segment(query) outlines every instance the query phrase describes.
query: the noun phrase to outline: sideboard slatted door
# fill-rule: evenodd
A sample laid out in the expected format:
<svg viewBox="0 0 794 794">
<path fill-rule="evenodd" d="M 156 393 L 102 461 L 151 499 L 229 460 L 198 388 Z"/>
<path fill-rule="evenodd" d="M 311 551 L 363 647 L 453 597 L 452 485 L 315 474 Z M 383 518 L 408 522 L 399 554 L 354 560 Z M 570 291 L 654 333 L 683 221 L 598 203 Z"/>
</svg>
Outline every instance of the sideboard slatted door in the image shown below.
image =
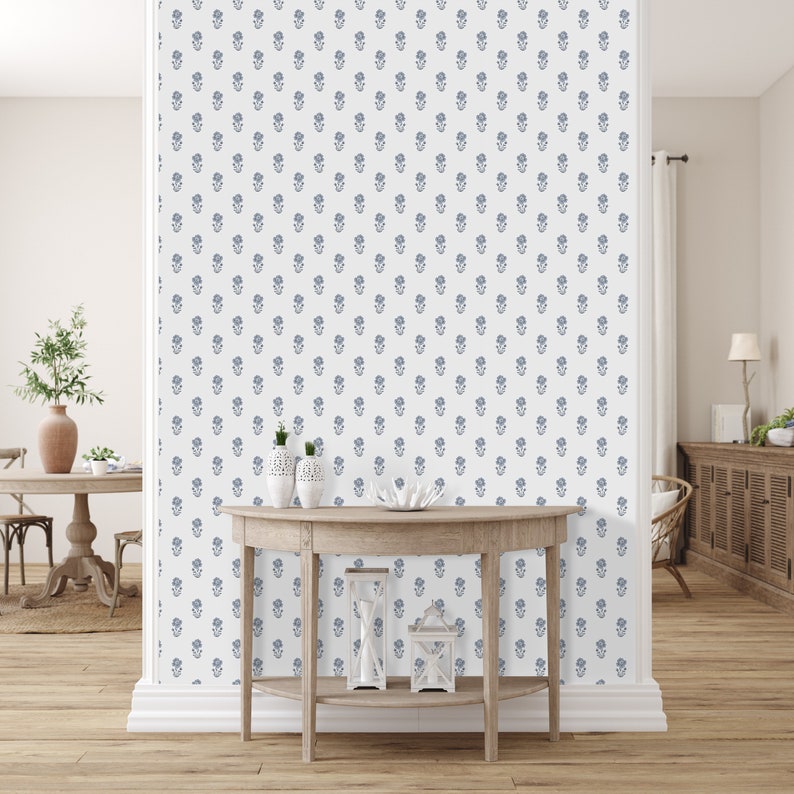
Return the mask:
<svg viewBox="0 0 794 794">
<path fill-rule="evenodd" d="M 778 474 L 769 474 L 769 580 L 783 588 L 789 584 L 789 560 L 791 555 L 788 545 L 788 528 L 791 516 L 791 477 Z"/>
<path fill-rule="evenodd" d="M 739 467 L 714 465 L 714 542 L 713 555 L 716 560 L 741 569 L 745 568 L 746 540 L 746 469 Z"/>
<path fill-rule="evenodd" d="M 724 466 L 714 466 L 714 547 L 715 559 L 724 558 L 728 553 L 728 536 L 729 518 L 731 510 L 731 492 L 729 486 L 729 468 Z"/>
<path fill-rule="evenodd" d="M 700 479 L 700 492 L 701 496 L 700 503 L 700 525 L 698 533 L 698 545 L 702 548 L 710 550 L 713 548 L 713 475 L 714 471 L 712 465 L 702 465 L 699 467 Z"/>
<path fill-rule="evenodd" d="M 763 576 L 766 570 L 767 548 L 766 536 L 767 532 L 767 516 L 766 477 L 764 471 L 752 471 L 749 475 L 750 513 L 749 528 L 749 546 L 748 561 L 750 570 L 759 576 Z"/>
<path fill-rule="evenodd" d="M 690 501 L 687 513 L 687 537 L 688 547 L 703 554 L 711 554 L 712 542 L 712 498 L 713 494 L 712 479 L 713 467 L 710 465 L 694 464 L 687 467 L 687 481 L 693 485 L 694 489 L 693 497 Z"/>
<path fill-rule="evenodd" d="M 747 522 L 747 494 L 748 474 L 745 468 L 734 468 L 731 472 L 731 490 L 732 508 L 730 516 L 730 565 L 742 571 L 746 567 Z"/>
</svg>

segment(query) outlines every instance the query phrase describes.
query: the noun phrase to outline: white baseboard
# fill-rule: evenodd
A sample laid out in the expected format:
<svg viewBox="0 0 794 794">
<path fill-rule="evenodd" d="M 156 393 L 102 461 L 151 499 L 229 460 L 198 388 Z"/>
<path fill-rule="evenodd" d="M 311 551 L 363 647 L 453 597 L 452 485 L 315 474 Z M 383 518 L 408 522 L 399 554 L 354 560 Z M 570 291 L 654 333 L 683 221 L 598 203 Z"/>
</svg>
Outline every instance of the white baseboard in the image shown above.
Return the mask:
<svg viewBox="0 0 794 794">
<path fill-rule="evenodd" d="M 240 728 L 240 688 L 233 686 L 176 686 L 154 685 L 140 682 L 135 687 L 127 727 L 129 732 L 238 732 Z M 667 727 L 660 690 L 655 680 L 645 684 L 607 685 L 566 685 L 561 688 L 560 722 L 562 732 L 651 732 L 666 731 Z M 416 709 L 361 709 L 319 705 L 317 712 L 318 732 L 477 732 L 483 729 L 482 706 Z M 301 707 L 299 702 L 253 692 L 252 728 L 255 733 L 295 733 L 301 730 Z M 501 731 L 526 732 L 543 732 L 548 730 L 546 692 L 499 703 L 499 726 Z"/>
</svg>

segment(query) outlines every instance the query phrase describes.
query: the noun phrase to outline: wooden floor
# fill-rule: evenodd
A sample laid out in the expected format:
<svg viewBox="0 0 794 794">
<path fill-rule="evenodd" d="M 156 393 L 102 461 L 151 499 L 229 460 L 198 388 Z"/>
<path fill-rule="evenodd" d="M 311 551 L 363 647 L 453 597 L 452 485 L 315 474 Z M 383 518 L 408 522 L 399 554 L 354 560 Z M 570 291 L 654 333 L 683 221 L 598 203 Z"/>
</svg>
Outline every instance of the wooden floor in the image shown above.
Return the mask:
<svg viewBox="0 0 794 794">
<path fill-rule="evenodd" d="M 300 738 L 295 735 L 256 735 L 253 742 L 242 744 L 236 734 L 128 734 L 125 729 L 132 690 L 140 668 L 140 633 L 1 636 L 0 641 L 0 790 L 20 792 L 96 791 L 101 792 L 234 791 L 387 792 L 391 791 L 476 792 L 532 791 L 627 792 L 794 792 L 794 619 L 738 593 L 697 572 L 684 570 L 695 598 L 685 601 L 672 578 L 662 570 L 654 572 L 654 674 L 662 689 L 669 728 L 668 733 L 563 734 L 560 743 L 550 744 L 543 735 L 501 734 L 499 763 L 482 762 L 482 737 L 478 734 L 410 735 L 320 735 L 317 762 L 308 766 L 300 761 Z"/>
</svg>

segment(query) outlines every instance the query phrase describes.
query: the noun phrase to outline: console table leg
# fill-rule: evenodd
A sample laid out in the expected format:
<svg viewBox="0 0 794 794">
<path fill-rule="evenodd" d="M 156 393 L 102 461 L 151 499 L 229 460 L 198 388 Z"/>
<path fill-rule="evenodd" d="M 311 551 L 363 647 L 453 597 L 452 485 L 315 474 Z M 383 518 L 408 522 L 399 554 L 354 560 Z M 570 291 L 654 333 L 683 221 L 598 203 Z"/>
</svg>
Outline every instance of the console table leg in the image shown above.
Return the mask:
<svg viewBox="0 0 794 794">
<path fill-rule="evenodd" d="M 549 691 L 549 741 L 558 741 L 560 732 L 559 723 L 560 701 L 560 545 L 546 546 L 546 596 L 547 618 L 547 640 Z"/>
<path fill-rule="evenodd" d="M 481 553 L 482 620 L 483 624 L 483 677 L 485 761 L 498 761 L 498 673 L 499 641 L 498 637 L 500 560 L 498 552 Z"/>
<path fill-rule="evenodd" d="M 241 741 L 247 741 L 251 740 L 252 710 L 252 664 L 253 642 L 252 632 L 253 624 L 253 608 L 254 568 L 255 550 L 253 546 L 241 545 L 241 673 L 240 677 L 241 697 Z"/>
<path fill-rule="evenodd" d="M 315 756 L 316 732 L 317 657 L 319 574 L 319 555 L 312 552 L 310 548 L 302 548 L 301 553 L 301 577 L 302 645 L 302 758 L 304 762 L 314 761 Z"/>
</svg>

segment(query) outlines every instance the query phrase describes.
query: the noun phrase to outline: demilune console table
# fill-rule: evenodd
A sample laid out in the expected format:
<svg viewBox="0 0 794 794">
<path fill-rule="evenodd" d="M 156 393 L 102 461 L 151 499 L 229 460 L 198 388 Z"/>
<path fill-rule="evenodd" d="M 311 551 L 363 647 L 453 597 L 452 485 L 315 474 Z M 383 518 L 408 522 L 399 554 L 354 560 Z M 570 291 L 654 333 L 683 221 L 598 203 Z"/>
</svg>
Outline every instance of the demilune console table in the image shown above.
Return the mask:
<svg viewBox="0 0 794 794">
<path fill-rule="evenodd" d="M 332 507 L 312 509 L 244 506 L 221 508 L 232 517 L 232 539 L 241 545 L 241 740 L 251 739 L 252 689 L 302 701 L 302 758 L 306 763 L 315 759 L 317 703 L 366 707 L 418 708 L 484 703 L 485 761 L 498 760 L 498 701 L 549 689 L 549 740 L 559 739 L 560 619 L 560 546 L 567 538 L 567 516 L 579 512 L 578 506 L 495 507 L 435 507 L 419 512 L 394 512 L 374 507 Z M 435 692 L 411 693 L 409 679 L 389 677 L 386 690 L 347 690 L 345 677 L 318 677 L 316 653 L 318 634 L 319 554 L 392 555 L 479 554 L 481 558 L 483 677 L 457 677 L 455 693 Z M 255 548 L 301 553 L 302 677 L 252 678 L 254 557 Z M 545 548 L 548 676 L 498 677 L 500 553 L 541 547 Z"/>
</svg>

